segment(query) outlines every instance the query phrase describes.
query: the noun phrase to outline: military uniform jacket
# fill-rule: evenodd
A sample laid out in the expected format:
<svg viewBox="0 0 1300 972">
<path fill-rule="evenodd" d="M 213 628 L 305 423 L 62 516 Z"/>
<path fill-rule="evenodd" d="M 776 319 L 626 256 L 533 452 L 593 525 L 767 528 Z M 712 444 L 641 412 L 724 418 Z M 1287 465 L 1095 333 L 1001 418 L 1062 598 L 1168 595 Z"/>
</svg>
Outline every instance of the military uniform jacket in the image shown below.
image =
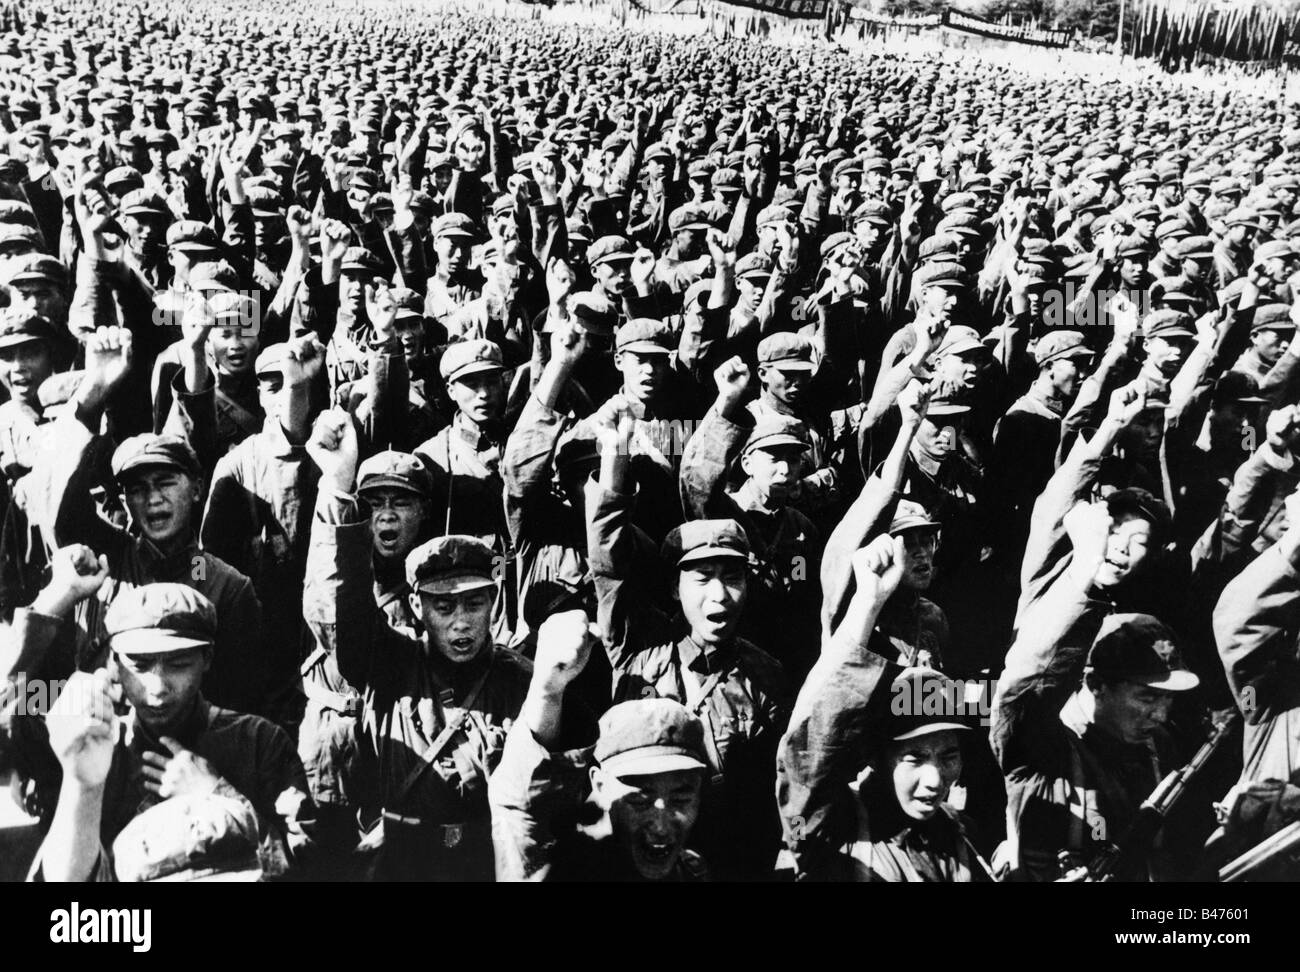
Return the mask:
<svg viewBox="0 0 1300 972">
<path fill-rule="evenodd" d="M 591 800 L 590 771 L 593 747 L 565 752 L 551 752 L 541 745 L 526 724 L 519 722 L 511 730 L 506 741 L 504 753 L 489 785 L 497 881 L 576 881 L 633 882 L 643 880 L 609 832 L 609 827 L 598 807 Z M 691 882 L 708 880 L 708 870 L 701 856 L 685 848 L 665 882 Z"/>
<path fill-rule="evenodd" d="M 589 559 L 597 593 L 599 619 L 613 673 L 613 701 L 657 697 L 678 700 L 704 722 L 712 778 L 693 840 L 718 877 L 770 875 L 777 847 L 772 800 L 775 748 L 788 714 L 790 692 L 783 669 L 775 659 L 740 638 L 718 649 L 697 645 L 681 617 L 673 619 L 656 609 L 635 577 L 629 511 L 631 497 L 607 491 L 590 482 L 587 495 Z"/>
<path fill-rule="evenodd" d="M 1161 732 L 1141 747 L 1118 741 L 1093 727 L 1076 691 L 1081 686 L 1085 656 L 1110 606 L 1077 589 L 1068 575 L 1059 577 L 1020 620 L 1019 633 L 1008 654 L 993 702 L 990 742 L 1006 778 L 1009 857 L 1014 874 L 1032 880 L 1052 880 L 1059 876 L 1058 854 L 1065 850 L 1083 861 L 1090 860 L 1106 843 L 1120 840 L 1157 783 L 1178 765 L 1170 738 Z M 1144 869 L 1135 867 L 1133 873 L 1116 875 L 1125 880 L 1144 880 Z"/>
<path fill-rule="evenodd" d="M 439 663 L 426 643 L 394 629 L 376 602 L 373 581 L 371 529 L 352 498 L 331 493 L 319 497 L 308 558 L 304 615 L 319 644 L 333 654 L 340 676 L 368 697 L 365 719 L 371 721 L 379 776 L 378 801 L 385 813 L 385 842 L 394 850 L 425 856 L 419 876 L 490 879 L 493 869 L 486 784 L 500 757 L 507 733 L 521 706 L 531 677 L 531 664 L 503 647 L 457 671 Z"/>
</svg>

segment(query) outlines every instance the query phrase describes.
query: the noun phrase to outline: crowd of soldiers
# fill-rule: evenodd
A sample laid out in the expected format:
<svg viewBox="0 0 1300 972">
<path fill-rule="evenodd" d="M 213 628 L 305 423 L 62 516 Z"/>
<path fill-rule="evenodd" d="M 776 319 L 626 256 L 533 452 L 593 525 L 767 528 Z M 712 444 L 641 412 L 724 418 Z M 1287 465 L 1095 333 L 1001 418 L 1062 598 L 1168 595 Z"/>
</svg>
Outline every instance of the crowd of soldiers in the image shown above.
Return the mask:
<svg viewBox="0 0 1300 972">
<path fill-rule="evenodd" d="M 1247 92 L 1209 94 L 1168 79 L 1033 77 L 966 57 L 851 55 L 831 44 L 784 45 L 456 13 L 428 3 L 17 2 L 4 9 L 0 56 L 0 458 L 3 474 L 0 772 L 43 835 L 28 872 L 33 881 L 136 880 L 214 875 L 317 880 L 1180 880 L 1207 877 L 1300 818 L 1300 499 L 1300 110 Z M 1296 873 L 1284 852 L 1262 862 L 1255 876 Z"/>
</svg>

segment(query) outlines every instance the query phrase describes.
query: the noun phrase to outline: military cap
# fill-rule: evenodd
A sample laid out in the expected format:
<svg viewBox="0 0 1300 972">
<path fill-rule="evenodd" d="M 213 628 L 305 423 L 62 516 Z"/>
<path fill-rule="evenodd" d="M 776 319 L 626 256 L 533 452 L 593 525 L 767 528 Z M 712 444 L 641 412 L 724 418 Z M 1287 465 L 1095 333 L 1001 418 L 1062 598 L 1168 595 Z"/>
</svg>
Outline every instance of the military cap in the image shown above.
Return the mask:
<svg viewBox="0 0 1300 972">
<path fill-rule="evenodd" d="M 924 261 L 943 259 L 947 262 L 956 260 L 960 252 L 962 241 L 957 235 L 949 233 L 931 235 L 921 242 L 918 249 L 919 260 Z"/>
<path fill-rule="evenodd" d="M 630 352 L 643 355 L 650 354 L 671 354 L 673 340 L 671 331 L 663 322 L 650 318 L 633 318 L 625 323 L 616 333 L 615 344 L 617 352 Z"/>
<path fill-rule="evenodd" d="M 431 217 L 435 208 L 435 203 L 432 197 L 427 193 L 423 191 L 417 191 L 412 193 L 408 202 L 408 207 L 413 213 L 429 217 Z"/>
<path fill-rule="evenodd" d="M 589 333 L 607 337 L 612 334 L 617 320 L 618 312 L 613 302 L 602 294 L 592 291 L 574 293 L 569 297 L 568 306 L 571 315 L 583 329 Z"/>
<path fill-rule="evenodd" d="M 806 155 L 798 159 L 794 164 L 792 172 L 795 175 L 812 175 L 816 173 L 818 168 L 816 159 L 810 155 Z"/>
<path fill-rule="evenodd" d="M 1253 227 L 1257 229 L 1261 228 L 1258 213 L 1251 209 L 1244 207 L 1238 207 L 1227 214 L 1224 218 L 1226 225 L 1231 226 L 1241 225 Z"/>
<path fill-rule="evenodd" d="M 600 717 L 598 738 L 592 755 L 604 771 L 615 778 L 648 776 L 688 770 L 706 771 L 708 764 L 702 722 L 680 703 L 672 699 L 654 698 L 625 701 L 613 706 Z"/>
<path fill-rule="evenodd" d="M 656 142 L 647 147 L 644 152 L 644 159 L 648 161 L 651 160 L 659 160 L 665 162 L 671 162 L 674 157 L 672 150 L 665 144 L 661 142 Z"/>
<path fill-rule="evenodd" d="M 134 470 L 147 467 L 160 467 L 173 468 L 195 477 L 200 476 L 200 467 L 196 454 L 187 441 L 179 436 L 149 433 L 143 433 L 128 438 L 117 447 L 111 459 L 111 470 L 120 485 L 125 476 Z"/>
<path fill-rule="evenodd" d="M 709 224 L 704 213 L 692 205 L 685 205 L 673 210 L 669 218 L 669 228 L 672 233 L 688 230 L 705 230 L 709 228 Z"/>
<path fill-rule="evenodd" d="M 10 306 L 0 309 L 0 348 L 8 348 L 35 341 L 52 341 L 56 336 L 52 323 L 45 316 L 23 310 L 17 307 Z"/>
<path fill-rule="evenodd" d="M 285 150 L 266 152 L 263 156 L 263 165 L 265 169 L 271 169 L 279 171 L 290 171 L 296 168 L 297 163 L 292 152 Z"/>
<path fill-rule="evenodd" d="M 1245 191 L 1236 179 L 1225 176 L 1213 179 L 1210 186 L 1212 194 L 1218 196 L 1241 196 Z"/>
<path fill-rule="evenodd" d="M 218 325 L 227 326 L 233 321 L 242 327 L 254 330 L 260 325 L 259 305 L 253 296 L 233 291 L 217 291 L 208 298 L 208 305 Z"/>
<path fill-rule="evenodd" d="M 483 339 L 473 339 L 453 343 L 446 349 L 442 356 L 439 369 L 444 380 L 449 382 L 461 380 L 474 374 L 486 372 L 500 372 L 504 369 L 501 350 L 494 342 Z"/>
<path fill-rule="evenodd" d="M 503 194 L 496 197 L 491 206 L 491 211 L 494 216 L 508 216 L 514 213 L 516 203 L 514 197 L 507 194 Z"/>
<path fill-rule="evenodd" d="M 1134 682 L 1166 691 L 1187 691 L 1199 686 L 1199 678 L 1187 668 L 1175 643 L 1175 636 L 1171 629 L 1151 615 L 1131 613 L 1110 614 L 1103 619 L 1087 656 L 1085 672 L 1096 675 L 1109 682 Z"/>
<path fill-rule="evenodd" d="M 438 217 L 433 223 L 431 229 L 431 234 L 434 239 L 447 238 L 455 238 L 472 239 L 478 236 L 473 220 L 460 212 L 450 212 Z"/>
<path fill-rule="evenodd" d="M 389 292 L 396 305 L 396 319 L 413 318 L 423 318 L 424 299 L 418 292 L 406 287 L 392 287 Z"/>
<path fill-rule="evenodd" d="M 1133 259 L 1149 259 L 1152 254 L 1152 245 L 1146 238 L 1139 235 L 1134 234 L 1125 237 L 1119 242 L 1116 252 L 1119 257 Z"/>
<path fill-rule="evenodd" d="M 577 242 L 590 244 L 592 240 L 591 230 L 586 223 L 581 217 L 570 217 L 566 222 L 567 235 L 570 243 Z"/>
<path fill-rule="evenodd" d="M 892 225 L 896 218 L 893 210 L 888 204 L 873 199 L 864 201 L 851 214 L 851 222 L 855 224 L 861 221 L 868 221 L 883 225 Z"/>
<path fill-rule="evenodd" d="M 1048 240 L 1036 237 L 1031 237 L 1023 241 L 1020 259 L 1023 263 L 1049 268 L 1054 268 L 1060 264 L 1060 248 Z"/>
<path fill-rule="evenodd" d="M 357 474 L 357 490 L 359 494 L 369 490 L 388 487 L 402 489 L 427 498 L 433 496 L 433 478 L 424 462 L 412 454 L 390 450 L 385 450 L 370 457 L 360 464 Z"/>
<path fill-rule="evenodd" d="M 377 274 L 382 270 L 378 260 L 367 248 L 360 246 L 350 246 L 345 249 L 342 259 L 341 268 L 342 272 Z"/>
<path fill-rule="evenodd" d="M 1269 400 L 1260 394 L 1259 383 L 1253 375 L 1238 371 L 1228 371 L 1221 376 L 1214 386 L 1212 397 L 1213 404 L 1220 405 L 1229 403 L 1244 404 L 1264 404 Z"/>
<path fill-rule="evenodd" d="M 184 219 L 175 222 L 167 229 L 166 240 L 168 247 L 187 253 L 202 252 L 216 252 L 220 247 L 220 241 L 215 231 L 205 223 L 195 220 Z"/>
<path fill-rule="evenodd" d="M 766 365 L 783 370 L 795 370 L 811 372 L 815 370 L 812 341 L 800 334 L 788 332 L 779 332 L 767 336 L 758 344 L 757 361 L 760 366 Z"/>
<path fill-rule="evenodd" d="M 770 204 L 760 211 L 755 225 L 759 228 L 776 225 L 783 223 L 788 223 L 792 221 L 792 215 L 789 209 L 779 204 Z"/>
<path fill-rule="evenodd" d="M 233 266 L 224 260 L 209 261 L 205 260 L 195 265 L 189 272 L 189 285 L 191 289 L 203 291 L 214 290 L 228 290 L 233 291 L 239 289 L 240 279 Z"/>
<path fill-rule="evenodd" d="M 118 166 L 106 172 L 103 178 L 104 187 L 118 196 L 124 196 L 132 190 L 141 188 L 143 184 L 142 174 L 132 166 Z"/>
<path fill-rule="evenodd" d="M 706 159 L 698 159 L 689 163 L 688 170 L 688 178 L 692 180 L 709 180 L 714 173 L 716 167 L 713 163 Z"/>
<path fill-rule="evenodd" d="M 968 285 L 967 275 L 961 264 L 953 262 L 933 262 L 918 268 L 914 275 L 915 284 L 918 292 L 923 288 L 935 286 L 955 290 L 965 289 Z"/>
<path fill-rule="evenodd" d="M 984 231 L 984 222 L 977 213 L 968 211 L 955 211 L 943 217 L 935 227 L 935 233 L 959 233 L 974 236 L 982 236 Z"/>
<path fill-rule="evenodd" d="M 1185 173 L 1182 179 L 1184 188 L 1202 187 L 1208 188 L 1213 180 L 1212 172 L 1202 169 Z"/>
<path fill-rule="evenodd" d="M 290 348 L 286 342 L 278 342 L 263 348 L 256 358 L 254 370 L 257 376 L 282 373 L 284 360 Z"/>
<path fill-rule="evenodd" d="M 734 519 L 703 519 L 689 521 L 671 530 L 662 544 L 662 554 L 665 561 L 676 566 L 708 559 L 721 558 L 748 560 L 750 556 L 750 547 L 744 531 Z"/>
<path fill-rule="evenodd" d="M 941 528 L 941 523 L 933 519 L 923 505 L 914 501 L 906 499 L 899 499 L 888 531 L 891 536 L 897 536 L 909 530 L 920 529 L 928 529 L 937 530 Z"/>
<path fill-rule="evenodd" d="M 151 806 L 131 819 L 112 842 L 112 857 L 115 877 L 122 882 L 219 880 L 223 882 L 257 881 L 264 875 L 258 856 L 259 824 L 253 808 L 245 801 L 214 793 L 199 795 L 173 796 Z"/>
<path fill-rule="evenodd" d="M 1160 278 L 1153 283 L 1150 289 L 1153 298 L 1164 304 L 1191 305 L 1197 301 L 1188 288 L 1188 282 L 1180 276 Z"/>
<path fill-rule="evenodd" d="M 635 245 L 625 237 L 617 235 L 605 235 L 594 241 L 588 249 L 587 256 L 589 265 L 593 267 L 607 263 L 626 261 L 631 261 L 635 253 Z"/>
<path fill-rule="evenodd" d="M 819 248 L 820 255 L 824 259 L 845 247 L 857 243 L 856 237 L 851 233 L 841 231 L 828 235 Z"/>
<path fill-rule="evenodd" d="M 1180 259 L 1197 258 L 1206 258 L 1212 256 L 1214 244 L 1210 237 L 1201 235 L 1195 235 L 1184 238 L 1179 244 L 1176 254 Z"/>
<path fill-rule="evenodd" d="M 1159 220 L 1161 212 L 1159 206 L 1153 202 L 1142 202 L 1129 207 L 1128 214 L 1129 219 L 1133 220 L 1142 219 Z"/>
<path fill-rule="evenodd" d="M 963 191 L 953 193 L 945 197 L 940 204 L 940 208 L 945 214 L 961 209 L 978 209 L 980 200 L 974 193 Z"/>
<path fill-rule="evenodd" d="M 1190 315 L 1174 309 L 1159 309 L 1150 313 L 1142 324 L 1144 339 L 1160 338 L 1167 339 L 1192 338 L 1196 336 Z"/>
<path fill-rule="evenodd" d="M 170 210 L 160 196 L 150 190 L 139 188 L 127 193 L 121 200 L 121 210 L 124 215 L 133 216 L 170 216 Z"/>
<path fill-rule="evenodd" d="M 138 586 L 124 586 L 117 593 L 104 615 L 104 625 L 113 650 L 125 654 L 156 654 L 212 645 L 216 637 L 217 625 L 216 609 L 208 598 L 188 585 L 176 583 L 149 583 Z"/>
<path fill-rule="evenodd" d="M 1263 304 L 1256 307 L 1250 333 L 1266 330 L 1285 331 L 1294 331 L 1296 326 L 1291 317 L 1291 306 L 1284 303 L 1277 302 Z"/>
<path fill-rule="evenodd" d="M 774 449 L 788 447 L 797 447 L 804 450 L 811 448 L 807 428 L 804 423 L 790 416 L 773 412 L 766 412 L 758 417 L 741 452 L 748 453 L 757 449 Z"/>
<path fill-rule="evenodd" d="M 67 285 L 68 279 L 68 270 L 61 261 L 51 255 L 40 253 L 29 253 L 10 258 L 3 269 L 4 282 L 11 283 L 45 281 L 61 286 Z"/>
<path fill-rule="evenodd" d="M 1051 331 L 1043 336 L 1036 342 L 1033 350 L 1034 358 L 1040 367 L 1058 359 L 1073 358 L 1091 358 L 1094 354 L 1086 345 L 1084 336 L 1082 332 L 1071 330 Z"/>
<path fill-rule="evenodd" d="M 972 731 L 971 718 L 960 684 L 932 667 L 907 667 L 894 678 L 891 688 L 894 699 L 926 700 L 925 704 L 912 704 L 892 707 L 885 732 L 894 743 L 902 742 L 941 732 Z"/>
<path fill-rule="evenodd" d="M 1192 234 L 1191 228 L 1184 220 L 1172 218 L 1159 223 L 1156 229 L 1155 236 L 1158 241 L 1163 242 L 1167 239 L 1181 240 Z"/>
<path fill-rule="evenodd" d="M 746 280 L 756 283 L 767 280 L 772 275 L 772 262 L 769 258 L 758 252 L 754 251 L 738 259 L 735 266 L 735 275 L 737 280 Z"/>
<path fill-rule="evenodd" d="M 1253 265 L 1258 265 L 1267 260 L 1276 258 L 1289 259 L 1300 256 L 1300 252 L 1295 249 L 1287 240 L 1272 240 L 1262 244 L 1256 248 L 1253 257 Z"/>
<path fill-rule="evenodd" d="M 974 328 L 964 325 L 951 325 L 947 329 L 936 351 L 938 357 L 963 354 L 976 350 L 987 350 L 978 333 Z"/>
<path fill-rule="evenodd" d="M 280 216 L 283 205 L 280 193 L 274 189 L 261 185 L 249 185 L 246 191 L 247 199 L 253 216 L 259 218 L 270 218 Z"/>
<path fill-rule="evenodd" d="M 405 562 L 407 584 L 416 592 L 438 595 L 457 594 L 494 587 L 496 583 L 497 558 L 491 547 L 476 537 L 464 535 L 447 535 L 432 539 L 410 552 Z"/>
<path fill-rule="evenodd" d="M 926 413 L 928 419 L 935 419 L 963 415 L 971 412 L 971 405 L 951 397 L 940 396 L 930 400 Z"/>
<path fill-rule="evenodd" d="M 714 172 L 710 180 L 712 188 L 718 193 L 727 192 L 741 192 L 743 180 L 740 174 L 733 169 L 723 167 Z"/>
</svg>

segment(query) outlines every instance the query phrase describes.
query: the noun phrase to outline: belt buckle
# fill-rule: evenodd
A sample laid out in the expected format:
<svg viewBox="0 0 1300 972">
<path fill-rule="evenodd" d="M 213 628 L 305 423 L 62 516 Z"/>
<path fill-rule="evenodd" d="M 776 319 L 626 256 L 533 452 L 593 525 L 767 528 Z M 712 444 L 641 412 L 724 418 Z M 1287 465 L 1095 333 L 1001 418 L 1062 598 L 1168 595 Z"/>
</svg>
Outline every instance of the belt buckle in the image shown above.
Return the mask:
<svg viewBox="0 0 1300 972">
<path fill-rule="evenodd" d="M 459 845 L 463 838 L 463 824 L 450 824 L 442 826 L 444 846 L 449 849 L 453 849 Z"/>
</svg>

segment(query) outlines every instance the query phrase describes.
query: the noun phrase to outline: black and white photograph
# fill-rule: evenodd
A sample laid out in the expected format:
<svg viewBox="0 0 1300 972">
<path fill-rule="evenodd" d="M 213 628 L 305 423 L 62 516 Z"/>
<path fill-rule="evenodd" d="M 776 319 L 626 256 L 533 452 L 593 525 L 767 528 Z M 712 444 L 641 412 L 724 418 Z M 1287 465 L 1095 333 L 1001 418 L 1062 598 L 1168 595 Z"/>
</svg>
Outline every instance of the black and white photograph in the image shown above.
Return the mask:
<svg viewBox="0 0 1300 972">
<path fill-rule="evenodd" d="M 1268 938 L 1264 913 L 1235 886 L 1300 880 L 1300 341 L 1300 0 L 0 0 L 0 894 L 43 904 L 15 938 L 149 951 L 149 903 L 185 902 L 157 885 L 205 883 L 204 907 L 259 911 L 282 897 L 229 884 L 291 885 L 302 900 L 380 902 L 389 883 L 1112 884 L 1105 917 L 1088 917 L 1102 890 L 950 890 L 924 907 L 987 908 L 991 944 L 1013 909 L 1030 925 L 1069 910 L 1097 943 L 1213 946 L 1216 959 Z M 842 899 L 869 909 L 918 901 L 902 890 Z M 799 889 L 748 888 L 744 898 L 798 907 Z M 661 889 L 644 894 L 647 909 L 689 900 Z"/>
</svg>

